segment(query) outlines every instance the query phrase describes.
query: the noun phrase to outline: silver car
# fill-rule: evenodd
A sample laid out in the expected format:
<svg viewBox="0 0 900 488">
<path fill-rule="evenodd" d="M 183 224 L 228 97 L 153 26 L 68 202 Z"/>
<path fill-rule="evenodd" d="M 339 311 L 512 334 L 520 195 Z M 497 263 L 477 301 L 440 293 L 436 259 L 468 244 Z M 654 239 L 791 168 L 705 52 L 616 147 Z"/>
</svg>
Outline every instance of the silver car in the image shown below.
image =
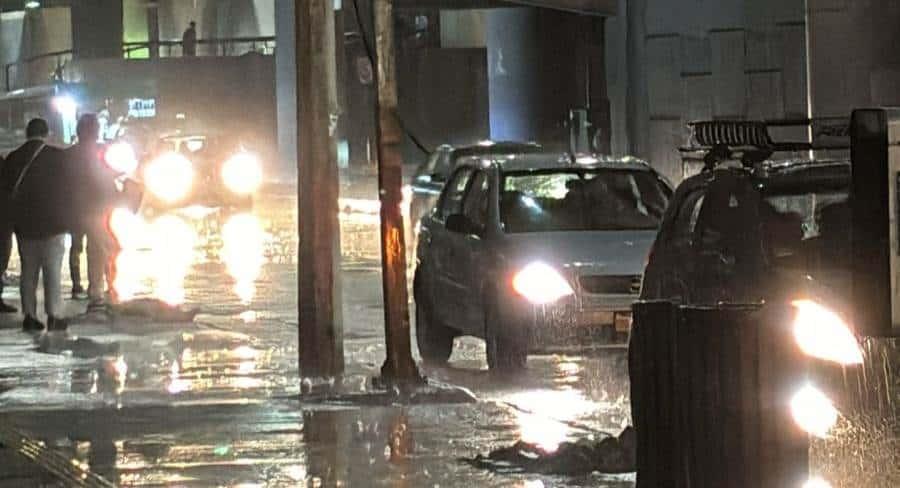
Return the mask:
<svg viewBox="0 0 900 488">
<path fill-rule="evenodd" d="M 671 193 L 671 188 L 647 163 L 630 158 L 572 157 L 568 154 L 546 153 L 506 156 L 474 156 L 459 163 L 433 210 L 422 219 L 414 284 L 418 348 L 424 360 L 439 363 L 448 361 L 455 336 L 468 335 L 486 339 L 488 365 L 493 369 L 522 369 L 528 353 L 568 345 L 592 345 L 626 339 L 631 320 L 630 307 L 639 293 L 643 268 Z"/>
</svg>

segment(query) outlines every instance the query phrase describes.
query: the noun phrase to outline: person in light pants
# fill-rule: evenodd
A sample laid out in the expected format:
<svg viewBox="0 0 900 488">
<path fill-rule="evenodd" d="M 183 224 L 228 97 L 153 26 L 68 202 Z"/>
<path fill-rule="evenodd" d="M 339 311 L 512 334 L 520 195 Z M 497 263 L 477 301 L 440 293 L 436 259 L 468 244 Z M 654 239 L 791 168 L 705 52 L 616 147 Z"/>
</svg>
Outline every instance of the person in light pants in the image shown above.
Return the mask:
<svg viewBox="0 0 900 488">
<path fill-rule="evenodd" d="M 22 266 L 20 281 L 20 290 L 24 316 L 23 330 L 27 332 L 38 332 L 44 329 L 44 324 L 38 320 L 36 295 L 39 277 L 43 274 L 45 304 L 48 330 L 65 330 L 68 324 L 62 315 L 61 272 L 65 235 L 69 230 L 69 214 L 71 205 L 67 202 L 69 193 L 66 168 L 62 163 L 62 150 L 46 144 L 49 129 L 46 121 L 38 118 L 30 121 L 26 128 L 27 142 L 10 154 L 0 173 L 0 184 L 16 237 Z"/>
<path fill-rule="evenodd" d="M 17 236 L 18 247 L 21 260 L 20 290 L 23 312 L 26 317 L 37 317 L 37 291 L 39 276 L 43 276 L 44 296 L 45 300 L 44 305 L 45 311 L 52 329 L 60 328 L 57 323 L 63 316 L 63 304 L 61 286 L 61 274 L 63 259 L 65 252 L 65 234 L 58 234 L 48 238 L 38 239 L 28 239 Z"/>
</svg>

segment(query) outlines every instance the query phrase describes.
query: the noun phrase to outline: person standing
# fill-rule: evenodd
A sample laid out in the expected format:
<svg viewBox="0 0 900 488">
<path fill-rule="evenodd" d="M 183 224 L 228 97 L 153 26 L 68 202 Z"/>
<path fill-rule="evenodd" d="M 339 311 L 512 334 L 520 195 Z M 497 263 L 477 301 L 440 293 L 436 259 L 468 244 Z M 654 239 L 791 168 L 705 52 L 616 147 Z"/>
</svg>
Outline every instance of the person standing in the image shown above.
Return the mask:
<svg viewBox="0 0 900 488">
<path fill-rule="evenodd" d="M 9 202 L 4 198 L 3 208 L 0 208 L 0 313 L 6 314 L 18 312 L 16 308 L 5 303 L 2 297 L 4 286 L 4 280 L 11 255 L 12 247 L 12 237 L 13 233 L 12 226 L 8 212 L 9 206 Z M 0 155 L 0 168 L 4 168 L 5 164 L 4 159 Z"/>
<path fill-rule="evenodd" d="M 108 283 L 111 295 L 114 291 L 111 285 L 111 262 L 115 253 L 115 243 L 109 231 L 107 224 L 109 216 L 118 199 L 118 191 L 115 183 L 116 173 L 102 161 L 102 146 L 97 142 L 100 128 L 96 114 L 84 114 L 79 118 L 76 130 L 79 142 L 65 150 L 64 156 L 71 174 L 69 178 L 73 189 L 73 210 L 75 214 L 71 219 L 70 225 L 73 235 L 83 234 L 87 236 L 88 287 L 89 312 L 105 308 L 105 290 Z"/>
<path fill-rule="evenodd" d="M 196 46 L 197 42 L 196 27 L 196 22 L 191 21 L 188 28 L 183 32 L 182 41 L 183 57 L 192 57 L 196 56 Z"/>
<path fill-rule="evenodd" d="M 44 326 L 37 318 L 37 289 L 39 276 L 43 276 L 45 311 L 47 315 L 47 329 L 52 330 L 65 330 L 68 324 L 63 317 L 61 290 L 62 259 L 65 252 L 65 235 L 68 229 L 68 205 L 64 198 L 66 192 L 65 169 L 61 159 L 61 150 L 46 144 L 45 140 L 49 134 L 48 124 L 44 119 L 31 119 L 26 128 L 27 142 L 10 154 L 0 176 L 0 182 L 6 196 L 21 259 L 20 292 L 24 317 L 23 330 L 31 332 L 43 330 Z"/>
</svg>

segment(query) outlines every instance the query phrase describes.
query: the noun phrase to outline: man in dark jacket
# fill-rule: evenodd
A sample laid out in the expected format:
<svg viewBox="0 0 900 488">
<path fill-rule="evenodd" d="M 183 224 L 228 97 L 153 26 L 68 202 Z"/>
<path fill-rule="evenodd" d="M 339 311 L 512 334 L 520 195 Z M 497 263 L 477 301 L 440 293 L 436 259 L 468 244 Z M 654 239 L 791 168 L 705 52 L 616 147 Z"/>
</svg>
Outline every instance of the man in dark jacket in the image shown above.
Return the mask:
<svg viewBox="0 0 900 488">
<path fill-rule="evenodd" d="M 112 286 L 112 268 L 116 245 L 107 226 L 110 213 L 119 200 L 119 192 L 115 185 L 116 173 L 102 161 L 102 146 L 97 143 L 100 127 L 95 114 L 85 114 L 80 117 L 77 126 L 78 143 L 66 150 L 64 156 L 71 175 L 71 182 L 74 193 L 72 201 L 76 215 L 72 221 L 73 234 L 84 233 L 87 237 L 88 291 L 89 303 L 88 312 L 103 309 L 105 301 L 105 288 L 109 283 L 110 293 L 114 293 Z"/>
<path fill-rule="evenodd" d="M 18 312 L 16 308 L 5 303 L 2 298 L 4 286 L 4 276 L 7 270 L 11 255 L 13 230 L 8 214 L 8 208 L 9 204 L 4 195 L 3 208 L 0 208 L 0 313 L 13 313 Z M 0 173 L 5 164 L 4 158 L 0 157 Z"/>
<path fill-rule="evenodd" d="M 48 330 L 66 330 L 67 324 L 63 317 L 61 289 L 61 275 L 62 261 L 65 250 L 65 235 L 68 229 L 67 182 L 60 149 L 46 145 L 45 140 L 49 133 L 47 122 L 42 119 L 32 119 L 26 127 L 27 142 L 9 155 L 0 177 L 4 193 L 8 198 L 10 214 L 17 240 L 22 267 L 20 282 L 21 301 L 24 315 L 23 329 L 27 331 L 41 331 L 44 326 L 37 318 L 37 299 L 36 294 L 39 276 L 43 274 L 45 309 L 48 319 Z"/>
</svg>

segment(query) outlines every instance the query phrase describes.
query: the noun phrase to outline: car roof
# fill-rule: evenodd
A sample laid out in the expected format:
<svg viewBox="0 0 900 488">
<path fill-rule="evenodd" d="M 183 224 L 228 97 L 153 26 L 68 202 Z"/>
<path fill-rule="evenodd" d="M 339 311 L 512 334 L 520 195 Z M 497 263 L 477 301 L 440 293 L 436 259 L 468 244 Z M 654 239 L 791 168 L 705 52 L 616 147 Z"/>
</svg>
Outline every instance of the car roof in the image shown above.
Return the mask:
<svg viewBox="0 0 900 488">
<path fill-rule="evenodd" d="M 500 154 L 484 155 L 476 161 L 466 161 L 462 163 L 472 166 L 491 164 L 497 164 L 503 172 L 519 172 L 565 170 L 577 169 L 586 170 L 611 169 L 623 170 L 652 171 L 650 165 L 642 160 L 628 156 L 616 157 L 601 155 L 581 155 L 573 156 L 565 152 L 538 152 L 540 153 L 510 154 Z"/>
<path fill-rule="evenodd" d="M 454 147 L 452 146 L 441 146 L 451 152 L 453 158 L 457 158 L 469 156 L 484 155 L 515 153 L 526 153 L 539 152 L 543 151 L 542 146 L 534 142 L 508 141 L 483 141 L 485 142 L 471 145 Z"/>
<path fill-rule="evenodd" d="M 824 189 L 840 189 L 849 187 L 851 175 L 851 167 L 849 159 L 827 159 L 823 160 L 805 159 L 787 159 L 785 160 L 768 160 L 751 169 L 738 166 L 721 165 L 716 170 L 703 172 L 687 179 L 682 183 L 687 187 L 691 187 L 708 182 L 715 178 L 716 172 L 725 169 L 729 171 L 742 171 L 747 174 L 767 192 L 791 191 L 793 189 L 809 191 L 810 188 L 820 187 Z"/>
</svg>

